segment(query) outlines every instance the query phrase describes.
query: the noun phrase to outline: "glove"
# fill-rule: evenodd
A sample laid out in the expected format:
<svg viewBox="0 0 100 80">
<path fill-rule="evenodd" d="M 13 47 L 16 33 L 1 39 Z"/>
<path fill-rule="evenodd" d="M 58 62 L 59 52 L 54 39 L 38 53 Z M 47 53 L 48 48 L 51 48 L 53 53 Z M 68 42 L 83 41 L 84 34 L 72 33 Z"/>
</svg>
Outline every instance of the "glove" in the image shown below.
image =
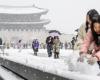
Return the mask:
<svg viewBox="0 0 100 80">
<path fill-rule="evenodd" d="M 89 58 L 87 62 L 88 62 L 88 64 L 92 65 L 96 63 L 98 59 L 96 58 L 98 57 L 93 57 Z"/>
<path fill-rule="evenodd" d="M 79 52 L 80 57 L 83 53 L 84 52 Z"/>
<path fill-rule="evenodd" d="M 79 62 L 84 62 L 84 57 L 85 59 L 86 54 L 82 52 L 79 53 L 80 57 L 76 60 Z"/>
<path fill-rule="evenodd" d="M 76 60 L 79 62 L 84 62 L 84 57 L 80 57 Z"/>
<path fill-rule="evenodd" d="M 81 52 L 79 52 L 79 55 L 82 56 L 86 56 L 87 53 Z"/>
</svg>

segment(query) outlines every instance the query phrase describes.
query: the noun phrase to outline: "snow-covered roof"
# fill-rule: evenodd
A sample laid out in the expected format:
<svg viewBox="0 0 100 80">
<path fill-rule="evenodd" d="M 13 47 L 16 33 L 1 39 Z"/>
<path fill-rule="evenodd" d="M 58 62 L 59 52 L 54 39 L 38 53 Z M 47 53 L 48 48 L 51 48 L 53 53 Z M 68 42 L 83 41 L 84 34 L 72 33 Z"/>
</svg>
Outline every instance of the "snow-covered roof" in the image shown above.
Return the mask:
<svg viewBox="0 0 100 80">
<path fill-rule="evenodd" d="M 46 24 L 50 23 L 50 20 L 48 19 L 43 19 L 45 20 L 41 20 L 37 22 L 0 22 L 0 24 L 37 24 L 35 25 L 40 24 Z"/>
<path fill-rule="evenodd" d="M 39 8 L 35 6 L 1 6 L 0 4 L 0 13 L 14 14 L 34 14 L 32 13 L 37 14 L 37 13 L 40 14 L 38 13 L 42 14 L 48 12 L 48 10 L 47 9 Z"/>
</svg>

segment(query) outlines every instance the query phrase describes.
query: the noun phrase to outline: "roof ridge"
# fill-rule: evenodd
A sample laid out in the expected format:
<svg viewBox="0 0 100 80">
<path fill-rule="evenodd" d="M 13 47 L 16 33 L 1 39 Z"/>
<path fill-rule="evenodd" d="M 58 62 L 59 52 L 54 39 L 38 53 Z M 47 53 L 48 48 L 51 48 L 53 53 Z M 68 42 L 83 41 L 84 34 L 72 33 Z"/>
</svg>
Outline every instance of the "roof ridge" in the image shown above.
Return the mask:
<svg viewBox="0 0 100 80">
<path fill-rule="evenodd" d="M 27 8 L 34 7 L 34 5 L 32 6 L 16 6 L 4 5 L 0 5 L 0 7 L 9 8 Z"/>
</svg>

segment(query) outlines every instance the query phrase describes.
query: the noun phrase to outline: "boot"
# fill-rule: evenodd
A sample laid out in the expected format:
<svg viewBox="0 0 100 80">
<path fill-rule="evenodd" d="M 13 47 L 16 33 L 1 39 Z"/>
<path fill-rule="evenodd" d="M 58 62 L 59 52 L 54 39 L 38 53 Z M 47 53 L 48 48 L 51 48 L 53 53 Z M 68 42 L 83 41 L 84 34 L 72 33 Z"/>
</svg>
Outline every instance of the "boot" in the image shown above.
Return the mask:
<svg viewBox="0 0 100 80">
<path fill-rule="evenodd" d="M 56 53 L 54 53 L 54 59 L 58 58 L 56 57 Z"/>
<path fill-rule="evenodd" d="M 34 52 L 34 55 L 37 56 L 37 52 Z"/>
</svg>

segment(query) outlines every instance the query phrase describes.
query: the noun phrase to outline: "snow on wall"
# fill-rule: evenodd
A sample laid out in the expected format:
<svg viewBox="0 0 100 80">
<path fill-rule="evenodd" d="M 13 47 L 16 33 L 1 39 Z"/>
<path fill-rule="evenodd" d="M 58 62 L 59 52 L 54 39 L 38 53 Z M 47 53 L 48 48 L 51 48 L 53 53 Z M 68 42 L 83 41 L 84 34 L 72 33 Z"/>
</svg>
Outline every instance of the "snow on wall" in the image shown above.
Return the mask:
<svg viewBox="0 0 100 80">
<path fill-rule="evenodd" d="M 53 59 L 53 57 L 49 58 L 48 59 L 46 50 L 40 49 L 42 50 L 39 50 L 38 56 L 34 56 L 33 53 L 34 52 L 30 49 L 22 50 L 20 53 L 19 50 L 15 49 L 8 49 L 10 50 L 5 50 L 6 54 L 7 55 L 1 55 L 1 57 L 8 59 L 15 62 L 20 63 L 24 65 L 32 67 L 36 69 L 43 70 L 41 71 L 47 72 L 61 76 L 65 77 L 66 78 L 77 80 L 100 80 L 100 77 L 97 76 L 98 70 L 97 72 L 98 68 L 97 64 L 96 64 L 93 66 L 91 66 L 86 63 L 81 64 L 77 63 L 76 62 L 77 56 L 76 52 L 75 52 L 71 50 L 61 50 L 60 53 L 60 59 Z M 74 52 L 75 56 L 72 56 L 70 58 L 70 55 L 73 55 Z M 72 63 L 72 64 L 70 67 L 70 63 Z M 72 67 L 72 70 L 69 69 Z M 73 67 L 73 66 L 73 65 L 75 66 Z M 77 65 L 75 65 L 74 64 L 75 64 Z"/>
</svg>

